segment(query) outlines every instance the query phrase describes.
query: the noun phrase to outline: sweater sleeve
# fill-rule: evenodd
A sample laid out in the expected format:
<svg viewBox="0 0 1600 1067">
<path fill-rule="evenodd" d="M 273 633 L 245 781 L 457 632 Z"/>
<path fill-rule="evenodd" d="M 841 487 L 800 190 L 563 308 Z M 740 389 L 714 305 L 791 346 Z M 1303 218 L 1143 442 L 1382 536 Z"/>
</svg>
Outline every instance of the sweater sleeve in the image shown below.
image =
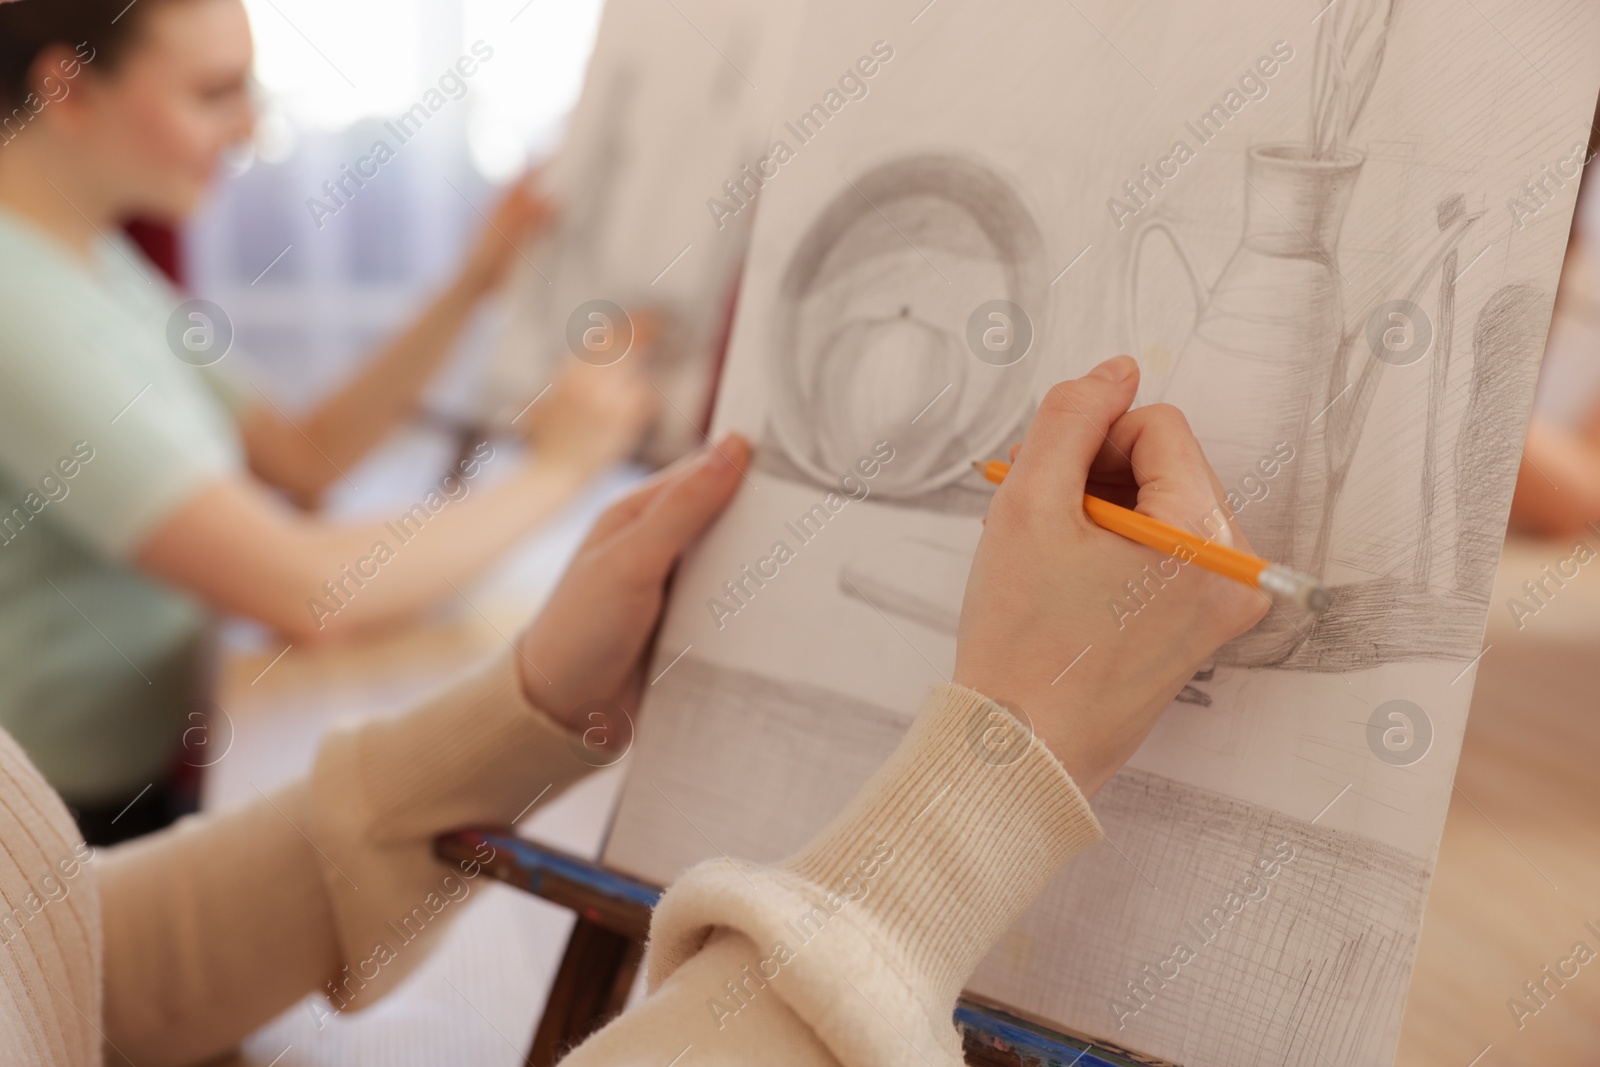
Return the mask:
<svg viewBox="0 0 1600 1067">
<path fill-rule="evenodd" d="M 435 835 L 469 825 L 507 824 L 555 798 L 594 768 L 579 757 L 566 730 L 526 701 L 512 654 L 506 653 L 481 674 L 399 719 L 376 720 L 332 733 L 322 744 L 310 781 L 316 840 L 323 856 L 322 877 L 335 913 L 344 960 L 359 971 L 358 961 L 375 961 L 366 968 L 377 973 L 343 985 L 335 999 L 340 1007 L 363 1006 L 394 987 L 436 941 L 444 924 L 431 921 L 464 893 L 463 884 L 480 873 L 481 863 L 465 861 L 460 869 L 445 868 L 431 852 Z M 390 964 L 393 955 L 409 960 L 398 967 Z"/>
<path fill-rule="evenodd" d="M 668 1060 L 692 1046 L 697 1064 L 781 1063 L 793 1067 L 922 1067 L 963 1062 L 951 1014 L 965 978 L 1063 864 L 1104 836 L 1084 797 L 1051 752 L 1037 738 L 999 750 L 986 744 L 990 731 L 1009 713 L 973 690 L 937 687 L 899 748 L 843 813 L 801 853 L 774 867 L 717 859 L 694 868 L 678 880 L 654 913 L 648 970 L 652 996 L 570 1056 L 564 1067 L 632 1062 L 646 1048 Z"/>
<path fill-rule="evenodd" d="M 557 796 L 590 769 L 570 748 L 565 730 L 525 701 L 510 654 L 404 715 L 335 728 L 323 742 L 309 777 L 233 812 L 190 817 L 164 832 L 107 851 L 100 874 L 105 945 L 105 1031 L 108 1063 L 187 1064 L 217 1055 L 315 989 L 328 996 L 328 1012 L 361 1007 L 394 986 L 427 955 L 481 873 L 477 862 L 447 868 L 432 855 L 432 839 L 438 832 L 473 823 L 507 823 Z"/>
</svg>

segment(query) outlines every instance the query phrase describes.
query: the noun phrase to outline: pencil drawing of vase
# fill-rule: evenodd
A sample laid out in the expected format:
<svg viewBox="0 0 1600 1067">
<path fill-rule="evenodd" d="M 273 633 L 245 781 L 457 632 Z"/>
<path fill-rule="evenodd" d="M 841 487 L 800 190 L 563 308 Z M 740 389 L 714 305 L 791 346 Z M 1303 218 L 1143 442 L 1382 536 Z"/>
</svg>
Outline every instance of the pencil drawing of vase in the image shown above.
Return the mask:
<svg viewBox="0 0 1600 1067">
<path fill-rule="evenodd" d="M 1143 238 L 1160 231 L 1169 236 L 1193 287 L 1198 312 L 1192 333 L 1179 352 L 1159 398 L 1183 409 L 1224 486 L 1236 485 L 1286 442 L 1295 455 L 1262 500 L 1252 502 L 1239 519 L 1258 555 L 1300 570 L 1317 571 L 1312 559 L 1319 523 L 1325 520 L 1323 440 L 1316 426 L 1325 386 L 1340 359 L 1345 326 L 1337 257 L 1338 238 L 1365 156 L 1352 149 L 1318 161 L 1301 145 L 1254 146 L 1246 156 L 1244 236 L 1215 283 L 1207 290 L 1174 230 L 1162 220 L 1151 221 L 1136 237 L 1130 268 L 1130 309 L 1137 322 L 1136 285 Z M 1282 661 L 1302 638 L 1304 627 L 1283 611 L 1274 611 L 1266 621 L 1224 651 L 1223 661 L 1262 665 Z"/>
<path fill-rule="evenodd" d="M 1223 486 L 1236 486 L 1287 443 L 1295 456 L 1264 498 L 1251 502 L 1239 520 L 1257 555 L 1323 578 L 1335 509 L 1386 362 L 1365 349 L 1366 324 L 1387 298 L 1414 300 L 1478 216 L 1455 209 L 1440 214 L 1439 231 L 1415 262 L 1396 262 L 1372 303 L 1347 314 L 1340 290 L 1344 280 L 1337 266 L 1338 239 L 1365 156 L 1349 148 L 1315 158 L 1299 144 L 1252 147 L 1247 157 L 1244 237 L 1214 285 L 1207 290 L 1173 229 L 1160 219 L 1147 224 L 1136 236 L 1129 267 L 1129 307 L 1137 336 L 1137 276 L 1143 239 L 1157 230 L 1169 236 L 1195 291 L 1197 320 L 1159 395 L 1184 410 Z M 1309 633 L 1313 621 L 1276 607 L 1265 621 L 1218 653 L 1221 662 L 1252 666 L 1282 663 Z M 1359 374 L 1349 382 L 1353 362 L 1360 362 Z"/>
</svg>

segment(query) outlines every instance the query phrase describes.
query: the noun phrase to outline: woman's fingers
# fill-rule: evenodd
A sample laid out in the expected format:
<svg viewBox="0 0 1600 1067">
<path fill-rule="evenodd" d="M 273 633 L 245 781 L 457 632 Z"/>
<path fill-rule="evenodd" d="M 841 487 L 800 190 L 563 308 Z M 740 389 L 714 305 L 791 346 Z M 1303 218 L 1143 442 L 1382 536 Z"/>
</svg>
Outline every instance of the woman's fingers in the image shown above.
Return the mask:
<svg viewBox="0 0 1600 1067">
<path fill-rule="evenodd" d="M 644 484 L 613 503 L 601 514 L 591 528 L 586 540 L 587 544 L 597 544 L 604 541 L 636 520 L 649 504 L 664 489 L 664 479 L 679 469 L 680 463 L 659 473 Z"/>
<path fill-rule="evenodd" d="M 671 484 L 685 476 L 686 472 L 703 462 L 712 451 L 709 443 L 682 457 L 654 474 L 642 484 L 609 506 L 599 517 L 591 528 L 587 541 L 592 544 L 602 541 L 633 523 Z"/>
<path fill-rule="evenodd" d="M 716 445 L 707 445 L 679 472 L 659 483 L 634 522 L 622 534 L 622 550 L 637 555 L 663 576 L 688 545 L 721 513 L 738 489 L 750 456 L 750 444 L 739 434 L 727 434 Z"/>
<path fill-rule="evenodd" d="M 513 184 L 504 194 L 493 212 L 491 228 L 514 241 L 519 241 L 527 232 L 540 227 L 554 214 L 553 206 L 527 180 Z"/>
<path fill-rule="evenodd" d="M 1043 399 L 1013 468 L 1000 492 L 1022 493 L 1037 507 L 1041 501 L 1072 501 L 1074 506 L 1084 491 L 1090 467 L 1105 442 L 1107 432 L 1117 418 L 1126 412 L 1138 388 L 1138 365 L 1131 357 L 1119 356 L 1098 365 L 1084 377 L 1055 384 Z"/>
<path fill-rule="evenodd" d="M 1229 514 L 1221 501 L 1222 492 L 1201 447 L 1182 412 L 1168 404 L 1156 404 L 1137 408 L 1121 416 L 1111 427 L 1094 465 L 1094 479 L 1138 486 L 1135 510 L 1187 530 L 1228 543 Z"/>
<path fill-rule="evenodd" d="M 1085 491 L 1179 527 L 1247 551 L 1249 546 L 1234 524 L 1224 490 L 1181 411 L 1168 404 L 1155 404 L 1129 410 L 1138 386 L 1138 365 L 1131 357 L 1120 356 L 1099 365 L 1083 378 L 1058 383 L 1046 395 L 1024 443 L 1010 449 L 1013 469 L 1001 491 L 1008 486 L 1035 502 L 1042 499 L 1074 500 Z"/>
</svg>

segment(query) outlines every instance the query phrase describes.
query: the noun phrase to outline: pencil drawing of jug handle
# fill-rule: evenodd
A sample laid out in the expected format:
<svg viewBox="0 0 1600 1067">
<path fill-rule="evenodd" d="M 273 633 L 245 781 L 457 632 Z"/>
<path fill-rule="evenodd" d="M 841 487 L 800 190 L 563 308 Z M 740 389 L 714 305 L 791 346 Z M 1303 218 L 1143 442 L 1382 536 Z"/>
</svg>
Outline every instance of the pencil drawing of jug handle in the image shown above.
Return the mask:
<svg viewBox="0 0 1600 1067">
<path fill-rule="evenodd" d="M 1147 351 L 1142 341 L 1140 326 L 1139 295 L 1140 264 L 1146 238 L 1159 231 L 1166 236 L 1190 284 L 1194 302 L 1194 311 L 1196 322 L 1203 315 L 1210 301 L 1210 294 L 1180 235 L 1170 223 L 1163 219 L 1153 219 L 1142 224 L 1135 232 L 1131 242 L 1130 256 L 1125 278 L 1125 305 L 1127 316 L 1127 334 L 1131 341 L 1131 353 L 1138 359 L 1147 372 L 1153 368 L 1159 374 L 1169 369 L 1165 358 L 1152 358 L 1156 354 Z"/>
</svg>

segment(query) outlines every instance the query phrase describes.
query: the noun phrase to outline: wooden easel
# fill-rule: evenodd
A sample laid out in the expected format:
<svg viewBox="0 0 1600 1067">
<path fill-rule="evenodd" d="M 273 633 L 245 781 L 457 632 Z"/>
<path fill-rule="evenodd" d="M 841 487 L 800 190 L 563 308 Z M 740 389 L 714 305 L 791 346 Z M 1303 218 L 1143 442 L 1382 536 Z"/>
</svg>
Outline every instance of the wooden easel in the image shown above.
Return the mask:
<svg viewBox="0 0 1600 1067">
<path fill-rule="evenodd" d="M 494 858 L 482 867 L 491 877 L 573 910 L 578 916 L 526 1060 L 529 1067 L 554 1067 L 560 1057 L 621 1012 L 637 977 L 652 909 L 663 890 L 602 868 L 597 863 L 534 844 L 503 828 L 461 830 L 436 839 L 435 852 L 452 863 L 477 859 L 482 843 L 492 846 Z M 959 1000 L 953 1018 L 963 1038 L 966 1063 L 975 1067 L 1176 1067 L 1102 1043 L 1061 1034 L 990 1004 L 966 997 Z"/>
</svg>

